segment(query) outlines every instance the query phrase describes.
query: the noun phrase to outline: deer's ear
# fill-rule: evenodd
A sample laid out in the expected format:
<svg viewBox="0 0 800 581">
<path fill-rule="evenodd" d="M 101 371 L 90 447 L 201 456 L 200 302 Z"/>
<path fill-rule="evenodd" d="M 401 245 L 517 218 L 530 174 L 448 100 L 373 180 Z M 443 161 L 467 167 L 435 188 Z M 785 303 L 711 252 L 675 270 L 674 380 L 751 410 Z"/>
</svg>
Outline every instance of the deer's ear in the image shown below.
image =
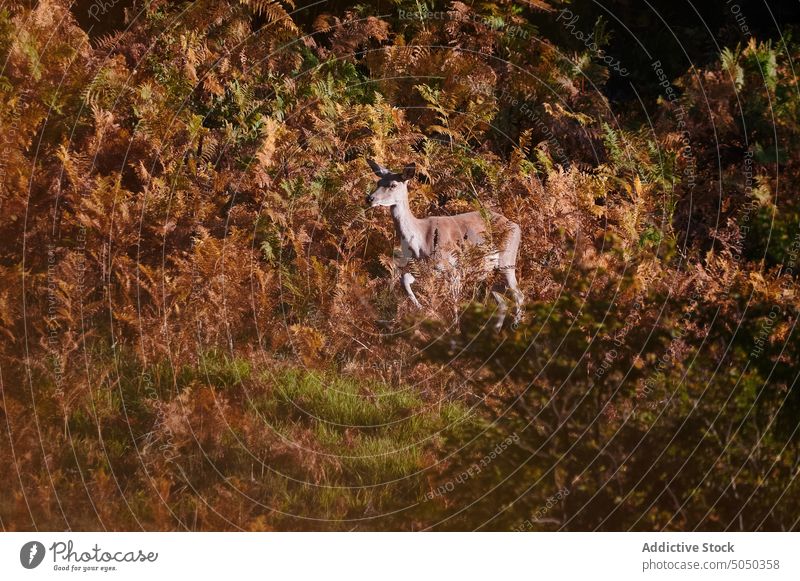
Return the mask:
<svg viewBox="0 0 800 581">
<path fill-rule="evenodd" d="M 416 167 L 415 163 L 411 163 L 406 165 L 403 171 L 402 177 L 403 181 L 409 181 L 415 176 L 416 172 Z"/>
<path fill-rule="evenodd" d="M 379 177 L 383 177 L 391 173 L 388 169 L 382 166 L 376 162 L 372 159 L 367 159 L 367 162 L 375 174 Z"/>
</svg>

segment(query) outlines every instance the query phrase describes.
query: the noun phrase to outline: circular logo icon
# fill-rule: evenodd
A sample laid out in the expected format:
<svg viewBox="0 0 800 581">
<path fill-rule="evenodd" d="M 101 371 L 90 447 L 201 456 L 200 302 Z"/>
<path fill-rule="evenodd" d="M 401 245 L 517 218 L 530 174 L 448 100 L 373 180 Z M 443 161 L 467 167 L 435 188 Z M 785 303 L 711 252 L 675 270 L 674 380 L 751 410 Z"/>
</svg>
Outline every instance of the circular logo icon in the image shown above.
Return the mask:
<svg viewBox="0 0 800 581">
<path fill-rule="evenodd" d="M 44 558 L 45 554 L 45 548 L 43 544 L 37 541 L 32 541 L 24 544 L 20 551 L 20 561 L 23 567 L 27 569 L 33 569 L 40 565 Z"/>
</svg>

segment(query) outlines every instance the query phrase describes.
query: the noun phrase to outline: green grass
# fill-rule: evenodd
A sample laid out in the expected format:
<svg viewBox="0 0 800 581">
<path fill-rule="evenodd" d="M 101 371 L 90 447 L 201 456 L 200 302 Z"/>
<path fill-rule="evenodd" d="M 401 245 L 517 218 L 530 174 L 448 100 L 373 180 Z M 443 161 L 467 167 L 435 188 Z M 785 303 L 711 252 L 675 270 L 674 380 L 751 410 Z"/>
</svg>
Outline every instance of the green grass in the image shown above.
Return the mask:
<svg viewBox="0 0 800 581">
<path fill-rule="evenodd" d="M 305 371 L 289 371 L 271 379 L 276 383 L 275 395 L 278 406 L 292 417 L 302 416 L 336 426 L 370 429 L 390 428 L 415 416 L 421 405 L 420 400 L 406 387 L 398 389 L 378 383 L 368 383 L 341 376 Z"/>
<path fill-rule="evenodd" d="M 45 397 L 36 402 L 53 478 L 38 470 L 36 488 L 57 493 L 36 507 L 38 523 L 55 528 L 63 527 L 56 498 L 73 514 L 83 515 L 70 526 L 89 530 L 101 526 L 85 492 L 83 479 L 92 491 L 92 500 L 105 508 L 104 525 L 119 529 L 144 527 L 159 530 L 190 528 L 209 530 L 222 529 L 334 530 L 410 528 L 410 523 L 423 521 L 422 512 L 433 510 L 433 503 L 420 503 L 439 467 L 437 463 L 448 435 L 473 421 L 461 404 L 427 401 L 411 387 L 358 379 L 332 371 L 259 368 L 253 362 L 214 351 L 202 355 L 194 365 L 183 365 L 174 370 L 167 360 L 141 365 L 134 356 L 98 350 L 93 353 L 93 369 L 107 368 L 109 380 L 91 387 L 74 384 L 66 417 Z M 34 455 L 29 462 L 40 467 L 42 459 Z M 51 389 L 43 384 L 41 394 Z"/>
<path fill-rule="evenodd" d="M 303 370 L 291 370 L 278 373 L 266 373 L 262 376 L 272 385 L 267 393 L 249 400 L 252 413 L 258 414 L 263 421 L 283 437 L 294 441 L 311 435 L 324 461 L 336 466 L 334 472 L 341 476 L 337 482 L 345 485 L 371 485 L 404 478 L 424 469 L 423 450 L 436 445 L 446 432 L 459 426 L 466 416 L 465 408 L 453 403 L 432 406 L 424 401 L 408 387 L 396 388 L 381 383 L 360 381 L 337 374 Z"/>
</svg>

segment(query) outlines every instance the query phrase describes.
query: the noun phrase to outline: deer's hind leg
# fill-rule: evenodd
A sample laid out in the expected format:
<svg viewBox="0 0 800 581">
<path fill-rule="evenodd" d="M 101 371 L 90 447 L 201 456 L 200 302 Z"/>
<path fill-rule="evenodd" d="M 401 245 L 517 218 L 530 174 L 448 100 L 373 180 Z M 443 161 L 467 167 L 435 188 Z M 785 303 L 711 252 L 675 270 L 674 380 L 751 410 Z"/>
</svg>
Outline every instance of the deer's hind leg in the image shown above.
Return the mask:
<svg viewBox="0 0 800 581">
<path fill-rule="evenodd" d="M 495 320 L 494 329 L 499 332 L 502 328 L 506 317 L 507 311 L 507 305 L 505 300 L 502 294 L 496 291 L 492 291 L 492 295 L 498 304 L 497 311 L 497 315 Z"/>
<path fill-rule="evenodd" d="M 511 292 L 513 296 L 515 304 L 515 311 L 514 322 L 518 323 L 522 320 L 524 296 L 519 287 L 516 276 L 516 262 L 521 239 L 521 229 L 516 223 L 510 223 L 506 242 L 503 249 L 500 253 L 498 264 L 498 268 L 503 274 L 506 286 Z"/>
<path fill-rule="evenodd" d="M 518 285 L 514 268 L 507 268 L 502 271 L 505 279 L 507 288 L 511 291 L 514 299 L 515 305 L 514 323 L 517 324 L 521 321 L 523 313 L 524 297 Z"/>
</svg>

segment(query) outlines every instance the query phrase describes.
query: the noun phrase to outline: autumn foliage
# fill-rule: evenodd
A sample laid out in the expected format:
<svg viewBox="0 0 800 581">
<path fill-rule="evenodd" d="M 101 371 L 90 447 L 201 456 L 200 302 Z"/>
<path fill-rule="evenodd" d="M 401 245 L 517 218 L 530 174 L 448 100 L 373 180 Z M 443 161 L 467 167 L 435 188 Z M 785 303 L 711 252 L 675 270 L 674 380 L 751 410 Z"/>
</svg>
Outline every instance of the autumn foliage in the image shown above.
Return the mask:
<svg viewBox="0 0 800 581">
<path fill-rule="evenodd" d="M 274 0 L 132 3 L 124 26 L 100 35 L 80 26 L 67 0 L 9 3 L 0 10 L 0 391 L 0 468 L 8 479 L 0 501 L 0 525 L 7 530 L 195 530 L 644 529 L 797 529 L 800 396 L 797 335 L 800 204 L 789 191 L 800 177 L 800 97 L 792 67 L 799 45 L 750 39 L 669 80 L 677 99 L 651 91 L 649 117 L 606 96 L 611 72 L 557 23 L 560 2 L 435 3 L 447 19 L 400 18 L 420 9 L 415 1 L 385 7 L 322 5 L 311 12 Z M 364 196 L 374 186 L 367 155 L 395 168 L 415 161 L 420 178 L 410 186 L 417 215 L 442 215 L 484 209 L 499 211 L 524 229 L 518 271 L 529 306 L 521 326 L 492 333 L 491 280 L 452 289 L 426 264 L 414 264 L 423 312 L 414 311 L 399 287 L 395 233 L 386 214 L 365 209 Z M 514 434 L 513 443 L 482 465 L 487 452 Z M 564 489 L 553 509 L 541 508 Z"/>
</svg>

